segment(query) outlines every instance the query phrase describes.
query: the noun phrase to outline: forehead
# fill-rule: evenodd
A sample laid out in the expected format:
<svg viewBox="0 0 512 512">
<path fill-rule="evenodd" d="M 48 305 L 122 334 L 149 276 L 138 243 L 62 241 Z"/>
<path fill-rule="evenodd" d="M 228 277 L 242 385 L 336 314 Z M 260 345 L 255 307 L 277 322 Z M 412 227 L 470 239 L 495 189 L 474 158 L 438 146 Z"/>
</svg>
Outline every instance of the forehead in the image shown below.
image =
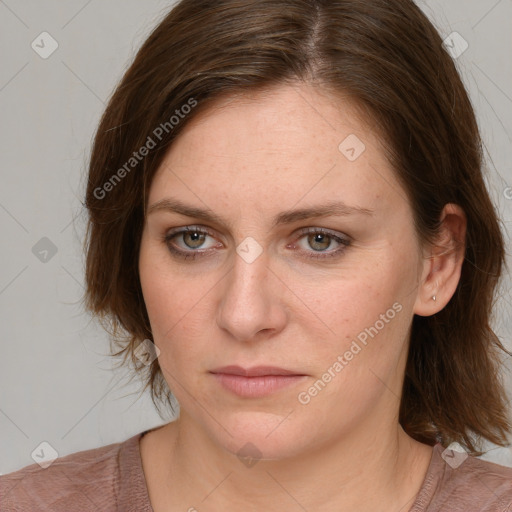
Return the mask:
<svg viewBox="0 0 512 512">
<path fill-rule="evenodd" d="M 269 204 L 278 202 L 280 206 L 294 204 L 301 200 L 310 201 L 337 199 L 358 203 L 372 208 L 379 197 L 403 193 L 385 156 L 380 139 L 368 128 L 360 109 L 347 98 L 331 96 L 322 90 L 304 84 L 278 86 L 259 92 L 229 97 L 214 102 L 185 126 L 181 134 L 173 143 L 156 174 L 150 189 L 149 204 L 172 194 L 208 204 L 219 201 L 238 201 L 246 207 L 255 206 L 264 200 Z"/>
</svg>

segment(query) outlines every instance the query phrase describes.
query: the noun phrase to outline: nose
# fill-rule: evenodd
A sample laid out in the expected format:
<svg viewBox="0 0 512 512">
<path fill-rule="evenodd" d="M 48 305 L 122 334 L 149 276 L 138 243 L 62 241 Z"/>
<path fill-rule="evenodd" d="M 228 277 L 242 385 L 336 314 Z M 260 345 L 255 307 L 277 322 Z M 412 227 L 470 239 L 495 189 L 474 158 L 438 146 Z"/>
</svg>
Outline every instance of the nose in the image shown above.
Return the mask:
<svg viewBox="0 0 512 512">
<path fill-rule="evenodd" d="M 248 342 L 259 340 L 273 336 L 283 330 L 287 320 L 287 309 L 284 303 L 283 284 L 270 267 L 267 253 L 265 251 L 252 262 L 247 261 L 237 253 L 234 257 L 233 267 L 224 280 L 224 287 L 220 290 L 221 296 L 217 313 L 217 323 L 220 328 L 230 333 L 233 338 L 239 341 Z"/>
</svg>

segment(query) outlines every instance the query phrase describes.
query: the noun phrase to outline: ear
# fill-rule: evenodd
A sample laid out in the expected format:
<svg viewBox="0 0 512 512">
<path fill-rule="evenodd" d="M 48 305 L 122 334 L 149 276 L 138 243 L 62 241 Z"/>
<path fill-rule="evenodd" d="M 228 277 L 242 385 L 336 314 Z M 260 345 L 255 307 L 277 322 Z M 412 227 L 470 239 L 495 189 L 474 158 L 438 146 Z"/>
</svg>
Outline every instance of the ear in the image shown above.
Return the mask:
<svg viewBox="0 0 512 512">
<path fill-rule="evenodd" d="M 435 242 L 424 249 L 424 264 L 419 288 L 414 307 L 414 313 L 421 316 L 430 316 L 442 310 L 450 300 L 455 292 L 460 279 L 462 265 L 464 261 L 466 245 L 465 241 L 466 237 L 467 221 L 464 211 L 457 205 L 451 203 L 444 206 L 441 216 L 441 226 L 439 236 Z"/>
</svg>

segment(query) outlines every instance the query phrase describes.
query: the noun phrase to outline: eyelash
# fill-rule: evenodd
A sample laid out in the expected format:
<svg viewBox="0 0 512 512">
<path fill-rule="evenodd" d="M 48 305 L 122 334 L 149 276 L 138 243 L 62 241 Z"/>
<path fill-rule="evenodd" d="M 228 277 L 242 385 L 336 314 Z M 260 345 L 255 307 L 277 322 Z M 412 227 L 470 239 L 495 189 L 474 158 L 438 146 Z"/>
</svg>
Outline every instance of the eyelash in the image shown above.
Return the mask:
<svg viewBox="0 0 512 512">
<path fill-rule="evenodd" d="M 195 250 L 184 251 L 175 247 L 171 242 L 171 240 L 185 233 L 197 233 L 214 237 L 211 232 L 203 228 L 194 226 L 190 226 L 183 228 L 178 228 L 164 235 L 163 240 L 172 254 L 177 257 L 185 260 L 190 259 L 194 260 L 205 255 L 213 249 L 209 249 L 201 251 Z M 316 234 L 320 234 L 325 235 L 336 242 L 340 243 L 341 247 L 328 253 L 320 252 L 313 252 L 306 256 L 308 258 L 322 260 L 338 257 L 342 255 L 351 242 L 348 238 L 343 238 L 324 228 L 301 228 L 298 233 L 299 237 L 296 241 L 307 235 Z M 301 252 L 309 252 L 307 251 L 298 251 Z"/>
</svg>

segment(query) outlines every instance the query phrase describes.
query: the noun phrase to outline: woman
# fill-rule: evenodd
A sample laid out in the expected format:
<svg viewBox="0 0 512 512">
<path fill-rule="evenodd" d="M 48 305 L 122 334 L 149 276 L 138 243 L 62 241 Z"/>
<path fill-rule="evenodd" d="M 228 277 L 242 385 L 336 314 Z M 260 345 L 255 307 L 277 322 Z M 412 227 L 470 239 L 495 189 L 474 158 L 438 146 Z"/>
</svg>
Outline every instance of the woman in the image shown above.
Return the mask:
<svg viewBox="0 0 512 512">
<path fill-rule="evenodd" d="M 170 390 L 180 405 L 179 419 L 116 444 L 66 456 L 42 470 L 36 464 L 1 478 L 5 510 L 245 510 L 411 511 L 466 510 L 504 511 L 512 508 L 512 469 L 476 459 L 484 439 L 505 447 L 511 427 L 507 414 L 507 397 L 497 373 L 502 345 L 489 326 L 492 303 L 504 260 L 504 240 L 482 176 L 482 153 L 477 123 L 466 90 L 437 32 L 419 8 L 410 0 L 219 0 L 181 0 L 163 20 L 142 47 L 112 97 L 98 129 L 91 158 L 86 203 L 90 216 L 87 237 L 86 306 L 110 327 L 124 361 L 131 360 L 145 376 L 157 407 L 170 405 Z"/>
</svg>

